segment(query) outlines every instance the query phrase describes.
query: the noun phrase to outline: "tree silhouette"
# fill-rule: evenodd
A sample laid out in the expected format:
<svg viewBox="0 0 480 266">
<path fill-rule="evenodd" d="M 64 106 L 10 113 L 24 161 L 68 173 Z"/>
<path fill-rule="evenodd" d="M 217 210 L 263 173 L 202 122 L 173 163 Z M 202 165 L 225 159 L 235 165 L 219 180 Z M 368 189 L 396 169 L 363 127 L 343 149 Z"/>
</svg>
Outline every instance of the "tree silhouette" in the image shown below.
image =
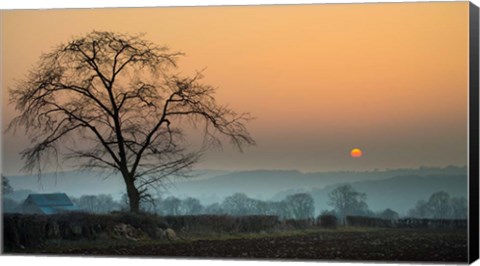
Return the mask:
<svg viewBox="0 0 480 266">
<path fill-rule="evenodd" d="M 171 197 L 166 198 L 163 202 L 165 214 L 170 215 L 180 215 L 181 200 L 173 196 L 169 196 Z"/>
<path fill-rule="evenodd" d="M 5 176 L 1 175 L 2 181 L 2 195 L 7 195 L 12 193 L 13 192 L 13 188 L 11 186 L 9 181 Z"/>
<path fill-rule="evenodd" d="M 457 198 L 453 196 L 450 200 L 450 202 L 452 210 L 452 217 L 456 219 L 467 219 L 468 217 L 468 202 L 466 198 L 462 197 Z"/>
<path fill-rule="evenodd" d="M 428 205 L 427 201 L 423 200 L 419 200 L 416 204 L 414 208 L 409 210 L 408 212 L 408 216 L 414 217 L 417 218 L 432 218 L 430 206 Z"/>
<path fill-rule="evenodd" d="M 181 201 L 180 205 L 181 213 L 184 215 L 197 215 L 201 213 L 203 209 L 203 207 L 198 199 L 190 197 L 187 198 Z"/>
<path fill-rule="evenodd" d="M 137 36 L 95 31 L 85 36 L 77 38 L 65 44 L 60 45 L 51 52 L 42 55 L 37 66 L 17 85 L 10 92 L 10 100 L 20 114 L 11 121 L 9 128 L 24 127 L 32 142 L 32 146 L 22 151 L 21 155 L 25 163 L 24 170 L 40 172 L 51 163 L 59 165 L 58 158 L 73 159 L 76 164 L 86 169 L 108 169 L 121 174 L 125 183 L 131 212 L 138 212 L 140 202 L 150 197 L 149 190 L 156 187 L 167 177 L 186 175 L 187 171 L 199 159 L 200 151 L 187 151 L 185 147 L 185 125 L 189 124 L 202 129 L 205 137 L 204 147 L 221 144 L 221 137 L 225 137 L 240 150 L 245 145 L 253 145 L 254 141 L 244 125 L 250 118 L 248 114 L 238 114 L 227 107 L 217 104 L 214 95 L 215 89 L 211 86 L 200 83 L 202 76 L 199 72 L 194 77 L 182 77 L 175 73 L 177 60 L 183 54 L 170 52 L 166 47 L 158 46 Z"/>
<path fill-rule="evenodd" d="M 436 219 L 449 218 L 451 214 L 450 197 L 448 193 L 443 191 L 439 191 L 431 195 L 430 199 L 429 197 L 428 205 L 432 213 L 434 219 Z"/>
<path fill-rule="evenodd" d="M 119 203 L 115 201 L 111 195 L 101 194 L 99 195 L 83 195 L 79 198 L 71 198 L 73 203 L 78 207 L 84 211 L 95 213 L 108 213 L 112 211 L 118 210 L 122 209 Z"/>
<path fill-rule="evenodd" d="M 313 198 L 310 194 L 306 193 L 297 193 L 299 194 L 290 195 L 286 197 L 285 201 L 294 219 L 306 219 L 314 217 L 314 211 L 315 207 Z"/>
<path fill-rule="evenodd" d="M 222 205 L 223 209 L 228 213 L 232 215 L 236 215 L 240 216 L 245 215 L 250 215 L 254 209 L 253 207 L 254 203 L 254 200 L 250 198 L 243 193 L 236 193 L 232 195 L 227 197 L 223 200 Z"/>
<path fill-rule="evenodd" d="M 418 201 L 413 209 L 409 210 L 408 215 L 413 217 L 420 218 L 447 219 L 466 219 L 468 215 L 468 204 L 467 200 L 463 197 L 455 198 L 457 197 L 452 197 L 446 192 L 442 191 L 438 191 L 431 195 L 428 201 L 422 200 Z"/>
<path fill-rule="evenodd" d="M 329 193 L 329 198 L 330 200 L 328 204 L 334 207 L 335 212 L 338 213 L 344 223 L 346 215 L 360 215 L 364 214 L 368 211 L 368 207 L 365 201 L 366 199 L 366 194 L 358 192 L 351 186 L 347 184 L 339 186 Z"/>
<path fill-rule="evenodd" d="M 399 214 L 391 209 L 389 208 L 386 209 L 378 214 L 379 217 L 384 219 L 395 220 L 399 218 Z"/>
</svg>

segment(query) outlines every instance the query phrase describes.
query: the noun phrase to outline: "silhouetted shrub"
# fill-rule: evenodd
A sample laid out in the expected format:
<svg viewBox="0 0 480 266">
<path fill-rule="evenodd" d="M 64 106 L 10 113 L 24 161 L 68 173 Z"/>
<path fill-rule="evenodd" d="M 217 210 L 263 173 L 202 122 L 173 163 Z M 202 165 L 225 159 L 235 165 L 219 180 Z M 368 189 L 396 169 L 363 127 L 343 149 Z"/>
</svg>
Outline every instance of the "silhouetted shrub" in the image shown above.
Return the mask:
<svg viewBox="0 0 480 266">
<path fill-rule="evenodd" d="M 329 228 L 336 228 L 338 224 L 338 220 L 336 216 L 332 214 L 321 214 L 317 219 L 317 224 L 322 227 Z"/>
<path fill-rule="evenodd" d="M 164 217 L 165 220 L 172 229 L 177 230 L 201 232 L 209 231 L 210 232 L 227 232 L 231 233 L 250 232 L 258 232 L 272 229 L 278 225 L 279 221 L 277 216 L 258 215 L 246 216 L 213 215 L 189 215 L 185 216 L 168 216 Z"/>
<path fill-rule="evenodd" d="M 467 219 L 426 219 L 408 218 L 404 218 L 396 221 L 395 226 L 399 228 L 446 228 L 459 229 L 463 229 L 467 228 Z"/>
<path fill-rule="evenodd" d="M 392 220 L 383 219 L 379 218 L 362 216 L 348 216 L 346 217 L 347 225 L 351 226 L 372 227 L 391 227 L 394 225 Z"/>
<path fill-rule="evenodd" d="M 348 226 L 380 227 L 385 227 L 408 228 L 443 228 L 462 229 L 467 228 L 467 220 L 455 219 L 428 219 L 406 218 L 394 220 L 384 219 L 371 217 L 355 216 L 346 216 Z"/>
<path fill-rule="evenodd" d="M 287 219 L 283 221 L 283 222 L 287 229 L 304 229 L 310 227 L 314 225 L 314 223 L 312 219 Z"/>
<path fill-rule="evenodd" d="M 128 224 L 132 226 L 137 229 L 141 230 L 151 237 L 155 237 L 157 228 L 165 229 L 169 227 L 167 222 L 162 218 L 154 214 L 148 214 L 144 213 L 140 214 L 130 213 L 125 213 L 119 212 L 117 213 L 113 213 L 112 215 L 114 219 L 117 223 L 121 223 Z"/>
</svg>

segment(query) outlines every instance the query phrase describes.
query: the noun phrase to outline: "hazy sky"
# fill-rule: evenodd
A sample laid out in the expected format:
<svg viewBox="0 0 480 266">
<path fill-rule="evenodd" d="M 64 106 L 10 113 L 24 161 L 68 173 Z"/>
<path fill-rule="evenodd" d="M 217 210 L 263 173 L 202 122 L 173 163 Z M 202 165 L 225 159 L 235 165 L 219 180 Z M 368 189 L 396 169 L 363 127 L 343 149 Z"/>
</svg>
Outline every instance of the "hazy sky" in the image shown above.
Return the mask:
<svg viewBox="0 0 480 266">
<path fill-rule="evenodd" d="M 218 87 L 217 100 L 240 112 L 249 112 L 258 119 L 248 125 L 258 145 L 240 153 L 227 147 L 222 151 L 214 151 L 206 155 L 197 167 L 204 168 L 239 169 L 297 169 L 305 171 L 338 170 L 356 170 L 427 166 L 465 165 L 467 160 L 468 45 L 468 2 L 439 3 L 335 4 L 289 6 L 103 9 L 24 11 L 1 11 L 2 67 L 2 127 L 7 126 L 14 114 L 13 107 L 8 105 L 7 89 L 23 77 L 38 59 L 42 52 L 48 52 L 52 47 L 94 30 L 128 33 L 146 32 L 145 38 L 188 55 L 180 60 L 180 70 L 187 75 L 206 67 L 205 82 Z M 18 152 L 28 146 L 28 140 L 19 132 L 14 136 L 8 134 L 3 136 L 3 173 L 17 173 L 21 165 Z M 356 146 L 364 150 L 361 158 L 350 158 L 350 150 Z"/>
</svg>

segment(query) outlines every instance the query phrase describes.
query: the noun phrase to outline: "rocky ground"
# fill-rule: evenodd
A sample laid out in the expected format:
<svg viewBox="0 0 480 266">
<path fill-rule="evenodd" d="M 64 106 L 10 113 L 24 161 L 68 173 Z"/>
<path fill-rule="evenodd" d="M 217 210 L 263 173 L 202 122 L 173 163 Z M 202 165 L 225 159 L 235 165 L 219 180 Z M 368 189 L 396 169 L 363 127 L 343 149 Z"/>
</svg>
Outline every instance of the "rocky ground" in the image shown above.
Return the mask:
<svg viewBox="0 0 480 266">
<path fill-rule="evenodd" d="M 385 230 L 322 231 L 301 235 L 289 236 L 242 238 L 237 239 L 181 241 L 174 243 L 137 243 L 126 245 L 108 245 L 100 247 L 73 247 L 43 251 L 37 251 L 34 253 L 71 254 L 105 256 L 189 257 L 208 257 L 257 259 L 340 260 L 346 261 L 355 260 L 382 261 L 422 261 L 467 262 L 467 234 L 465 230 L 445 230 L 391 229 Z"/>
</svg>

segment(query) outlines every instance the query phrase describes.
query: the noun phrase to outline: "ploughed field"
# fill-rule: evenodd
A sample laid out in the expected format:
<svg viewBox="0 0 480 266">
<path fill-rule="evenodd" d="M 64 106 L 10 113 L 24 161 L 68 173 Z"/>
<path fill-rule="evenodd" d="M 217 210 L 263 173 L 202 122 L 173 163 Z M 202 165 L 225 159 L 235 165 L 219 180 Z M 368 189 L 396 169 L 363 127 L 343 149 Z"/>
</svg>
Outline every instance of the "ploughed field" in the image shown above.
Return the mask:
<svg viewBox="0 0 480 266">
<path fill-rule="evenodd" d="M 85 246 L 79 247 L 72 246 L 56 249 L 37 250 L 33 253 L 74 254 L 108 256 L 189 257 L 209 257 L 257 259 L 318 260 L 345 260 L 398 261 L 434 261 L 467 262 L 467 230 L 453 229 L 367 229 L 349 228 L 336 230 L 321 230 L 289 235 L 264 235 L 247 236 L 230 239 L 189 240 L 187 235 L 183 236 L 186 240 L 180 240 L 172 243 L 158 242 L 134 242 L 126 244 L 110 244 L 92 247 Z"/>
</svg>

